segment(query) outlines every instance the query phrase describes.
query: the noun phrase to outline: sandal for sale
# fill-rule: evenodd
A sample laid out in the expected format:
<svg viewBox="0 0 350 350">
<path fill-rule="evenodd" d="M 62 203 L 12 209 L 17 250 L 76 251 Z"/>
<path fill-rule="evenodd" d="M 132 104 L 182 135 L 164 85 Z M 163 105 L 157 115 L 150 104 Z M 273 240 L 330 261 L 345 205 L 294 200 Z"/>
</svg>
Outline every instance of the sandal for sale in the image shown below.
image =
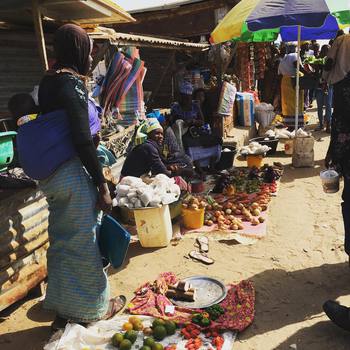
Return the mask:
<svg viewBox="0 0 350 350">
<path fill-rule="evenodd" d="M 113 317 L 119 312 L 123 309 L 126 303 L 126 297 L 122 295 L 120 296 L 119 296 L 110 300 L 109 304 L 109 308 L 106 314 L 102 319 L 103 320 L 107 320 Z"/>
<path fill-rule="evenodd" d="M 208 253 L 209 251 L 209 239 L 205 236 L 201 236 L 196 239 L 196 241 L 195 246 L 199 248 L 201 253 Z"/>
<path fill-rule="evenodd" d="M 210 258 L 204 254 L 196 251 L 192 251 L 189 253 L 189 257 L 195 260 L 203 263 L 207 265 L 210 265 L 214 263 L 215 261 L 211 258 Z"/>
</svg>

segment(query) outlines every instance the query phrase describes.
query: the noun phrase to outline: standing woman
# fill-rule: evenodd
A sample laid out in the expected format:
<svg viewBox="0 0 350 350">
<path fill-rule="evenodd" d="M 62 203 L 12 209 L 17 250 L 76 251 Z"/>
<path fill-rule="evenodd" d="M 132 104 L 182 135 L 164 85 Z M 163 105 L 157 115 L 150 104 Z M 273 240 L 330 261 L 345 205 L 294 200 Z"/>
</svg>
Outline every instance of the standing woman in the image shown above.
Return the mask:
<svg viewBox="0 0 350 350">
<path fill-rule="evenodd" d="M 325 68 L 324 76 L 328 83 L 333 86 L 333 106 L 334 108 L 332 117 L 331 140 L 326 159 L 326 168 L 333 167 L 344 177 L 344 185 L 342 209 L 343 219 L 345 231 L 345 252 L 350 258 L 350 117 L 350 62 L 349 58 L 350 52 L 350 35 L 342 35 L 337 37 L 328 53 Z M 327 301 L 324 305 L 324 310 L 329 318 L 340 327 L 346 330 L 350 331 L 350 308 L 340 305 L 333 301 Z"/>
<path fill-rule="evenodd" d="M 54 311 L 58 314 L 52 326 L 54 330 L 65 327 L 67 322 L 88 323 L 102 319 L 110 318 L 124 306 L 126 298 L 120 297 L 110 300 L 107 275 L 104 271 L 96 237 L 96 230 L 98 214 L 98 208 L 106 212 L 110 211 L 112 207 L 111 197 L 100 166 L 89 127 L 88 104 L 88 94 L 85 84 L 85 78 L 90 68 L 91 60 L 92 43 L 86 32 L 76 25 L 68 24 L 59 28 L 55 33 L 54 44 L 56 62 L 53 70 L 47 72 L 40 84 L 39 93 L 39 102 L 41 113 L 44 114 L 59 110 L 65 111 L 69 121 L 75 156 L 61 164 L 48 178 L 40 181 L 40 187 L 46 196 L 49 206 L 49 230 L 50 247 L 47 254 L 48 266 L 48 285 L 44 307 Z"/>
</svg>

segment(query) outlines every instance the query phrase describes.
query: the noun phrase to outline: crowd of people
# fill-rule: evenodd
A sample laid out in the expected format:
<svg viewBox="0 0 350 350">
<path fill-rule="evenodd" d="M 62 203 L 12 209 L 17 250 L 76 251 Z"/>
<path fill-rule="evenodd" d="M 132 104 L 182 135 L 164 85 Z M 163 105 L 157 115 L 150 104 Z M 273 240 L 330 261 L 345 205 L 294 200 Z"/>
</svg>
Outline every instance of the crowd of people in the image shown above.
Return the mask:
<svg viewBox="0 0 350 350">
<path fill-rule="evenodd" d="M 53 68 L 44 75 L 39 88 L 39 107 L 34 104 L 29 95 L 16 96 L 10 100 L 9 106 L 18 126 L 17 146 L 21 163 L 25 171 L 39 182 L 41 189 L 46 196 L 49 206 L 49 230 L 50 247 L 48 251 L 48 286 L 45 302 L 45 307 L 56 312 L 57 316 L 52 326 L 56 330 L 65 327 L 68 321 L 85 324 L 114 316 L 125 304 L 125 297 L 110 298 L 108 280 L 98 248 L 96 233 L 101 211 L 108 213 L 112 207 L 112 201 L 97 153 L 99 124 L 97 107 L 90 103 L 86 86 L 86 78 L 91 62 L 92 43 L 86 32 L 78 26 L 67 24 L 58 29 L 54 38 L 56 62 Z M 206 124 L 201 105 L 205 98 L 202 91 L 193 91 L 193 86 L 185 80 L 180 87 L 180 100 L 172 105 L 170 116 L 165 116 L 155 111 L 149 114 L 147 119 L 137 130 L 132 150 L 128 154 L 120 176 L 135 176 L 164 174 L 176 178 L 191 178 L 201 173 L 202 169 L 212 170 L 220 157 L 222 140 L 214 134 Z M 345 251 L 350 256 L 350 62 L 350 36 L 340 32 L 336 39 L 321 48 L 317 42 L 303 44 L 301 50 L 301 75 L 312 78 L 315 85 L 301 90 L 299 98 L 299 118 L 302 125 L 304 110 L 315 98 L 318 106 L 319 130 L 324 128 L 331 133 L 331 140 L 326 159 L 326 167 L 334 167 L 344 178 L 344 188 L 342 210 L 345 229 Z M 297 56 L 294 45 L 275 47 L 272 61 L 269 66 L 270 74 L 280 75 L 281 87 L 273 84 L 273 93 L 264 90 L 266 100 L 280 109 L 287 125 L 293 125 L 296 108 L 294 79 L 297 73 Z M 324 306 L 325 313 L 340 327 L 350 330 L 350 309 L 328 300 Z M 316 64 L 310 57 L 323 60 Z"/>
</svg>

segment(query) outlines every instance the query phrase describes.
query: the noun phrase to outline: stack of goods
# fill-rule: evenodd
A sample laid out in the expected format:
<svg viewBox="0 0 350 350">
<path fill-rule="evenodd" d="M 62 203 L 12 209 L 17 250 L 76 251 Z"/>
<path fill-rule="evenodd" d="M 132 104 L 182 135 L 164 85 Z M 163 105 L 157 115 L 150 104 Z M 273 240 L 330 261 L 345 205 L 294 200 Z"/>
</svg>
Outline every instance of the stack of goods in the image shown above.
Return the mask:
<svg viewBox="0 0 350 350">
<path fill-rule="evenodd" d="M 137 58 L 137 51 L 133 51 L 133 56 L 135 57 L 125 55 L 120 52 L 116 53 L 110 65 L 101 87 L 100 96 L 100 100 L 101 104 L 104 108 L 104 114 L 116 116 L 118 119 L 122 119 L 120 112 L 121 103 L 124 99 L 123 106 L 124 111 L 131 107 L 125 98 L 127 94 L 136 81 L 138 81 L 136 89 L 132 94 L 132 98 L 136 97 L 138 99 L 132 103 L 134 107 L 140 108 L 140 116 L 142 116 L 143 110 L 143 93 L 140 88 L 140 83 L 141 85 L 145 74 L 144 62 Z M 137 120 L 136 112 L 133 120 Z M 125 125 L 130 125 L 129 122 Z"/>
<path fill-rule="evenodd" d="M 265 155 L 271 148 L 265 145 L 263 145 L 257 142 L 252 142 L 247 146 L 243 146 L 240 151 L 241 156 L 256 155 Z"/>
<path fill-rule="evenodd" d="M 196 301 L 196 290 L 189 282 L 183 281 L 179 281 L 174 285 L 169 285 L 166 294 L 167 297 L 174 300 L 187 301 L 191 302 Z"/>
<path fill-rule="evenodd" d="M 139 119 L 145 119 L 145 105 L 144 100 L 143 81 L 146 74 L 146 67 L 142 66 L 141 70 L 136 79 L 134 83 L 126 94 L 122 99 L 120 103 L 119 110 L 122 119 L 118 121 L 118 125 L 127 126 L 136 124 Z M 139 50 L 135 48 L 128 48 L 127 54 L 139 63 L 140 63 Z"/>
<path fill-rule="evenodd" d="M 124 177 L 116 188 L 116 197 L 114 200 L 114 206 L 125 207 L 132 209 L 137 209 L 149 207 L 158 207 L 170 204 L 178 200 L 181 192 L 179 186 L 175 184 L 174 180 L 161 173 L 154 178 L 150 184 L 146 184 L 141 178 L 131 177 Z"/>
<path fill-rule="evenodd" d="M 239 125 L 249 127 L 253 126 L 255 122 L 255 116 L 254 112 L 255 108 L 254 95 L 250 93 L 244 93 L 238 92 L 236 95 L 236 99 L 238 107 L 238 119 Z"/>
</svg>

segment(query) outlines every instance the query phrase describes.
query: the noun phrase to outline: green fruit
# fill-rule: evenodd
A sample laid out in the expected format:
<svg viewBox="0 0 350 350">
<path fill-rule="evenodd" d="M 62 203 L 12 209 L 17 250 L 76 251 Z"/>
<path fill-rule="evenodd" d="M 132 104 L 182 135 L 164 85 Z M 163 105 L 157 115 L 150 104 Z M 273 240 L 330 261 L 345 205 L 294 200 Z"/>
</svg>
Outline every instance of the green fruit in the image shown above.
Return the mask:
<svg viewBox="0 0 350 350">
<path fill-rule="evenodd" d="M 151 347 L 155 344 L 155 340 L 151 337 L 147 337 L 149 338 L 145 338 L 144 341 L 144 346 L 147 346 L 153 348 Z"/>
<path fill-rule="evenodd" d="M 153 347 L 152 346 L 152 350 L 163 350 L 164 349 L 162 344 L 158 343 L 155 343 Z"/>
<path fill-rule="evenodd" d="M 163 326 L 158 326 L 153 329 L 153 335 L 156 340 L 160 341 L 164 339 L 167 335 L 167 331 L 165 327 Z"/>
<path fill-rule="evenodd" d="M 139 349 L 142 350 L 152 350 L 152 348 L 148 346 L 143 346 Z"/>
<path fill-rule="evenodd" d="M 126 339 L 124 339 L 120 344 L 119 349 L 122 350 L 130 350 L 132 346 L 132 342 L 130 340 Z"/>
<path fill-rule="evenodd" d="M 135 342 L 137 338 L 137 332 L 132 330 L 131 331 L 127 331 L 124 335 L 124 339 L 125 339 L 129 340 L 132 344 L 135 343 Z"/>
<path fill-rule="evenodd" d="M 112 345 L 116 347 L 119 347 L 120 343 L 124 340 L 124 338 L 123 334 L 119 333 L 115 333 L 117 334 L 114 334 L 111 340 L 112 341 Z"/>
<path fill-rule="evenodd" d="M 176 331 L 176 324 L 172 321 L 166 321 L 165 323 L 165 327 L 168 335 L 174 335 Z"/>
<path fill-rule="evenodd" d="M 154 328 L 158 326 L 163 326 L 165 325 L 165 321 L 161 319 L 155 319 L 152 324 L 153 328 Z"/>
</svg>

